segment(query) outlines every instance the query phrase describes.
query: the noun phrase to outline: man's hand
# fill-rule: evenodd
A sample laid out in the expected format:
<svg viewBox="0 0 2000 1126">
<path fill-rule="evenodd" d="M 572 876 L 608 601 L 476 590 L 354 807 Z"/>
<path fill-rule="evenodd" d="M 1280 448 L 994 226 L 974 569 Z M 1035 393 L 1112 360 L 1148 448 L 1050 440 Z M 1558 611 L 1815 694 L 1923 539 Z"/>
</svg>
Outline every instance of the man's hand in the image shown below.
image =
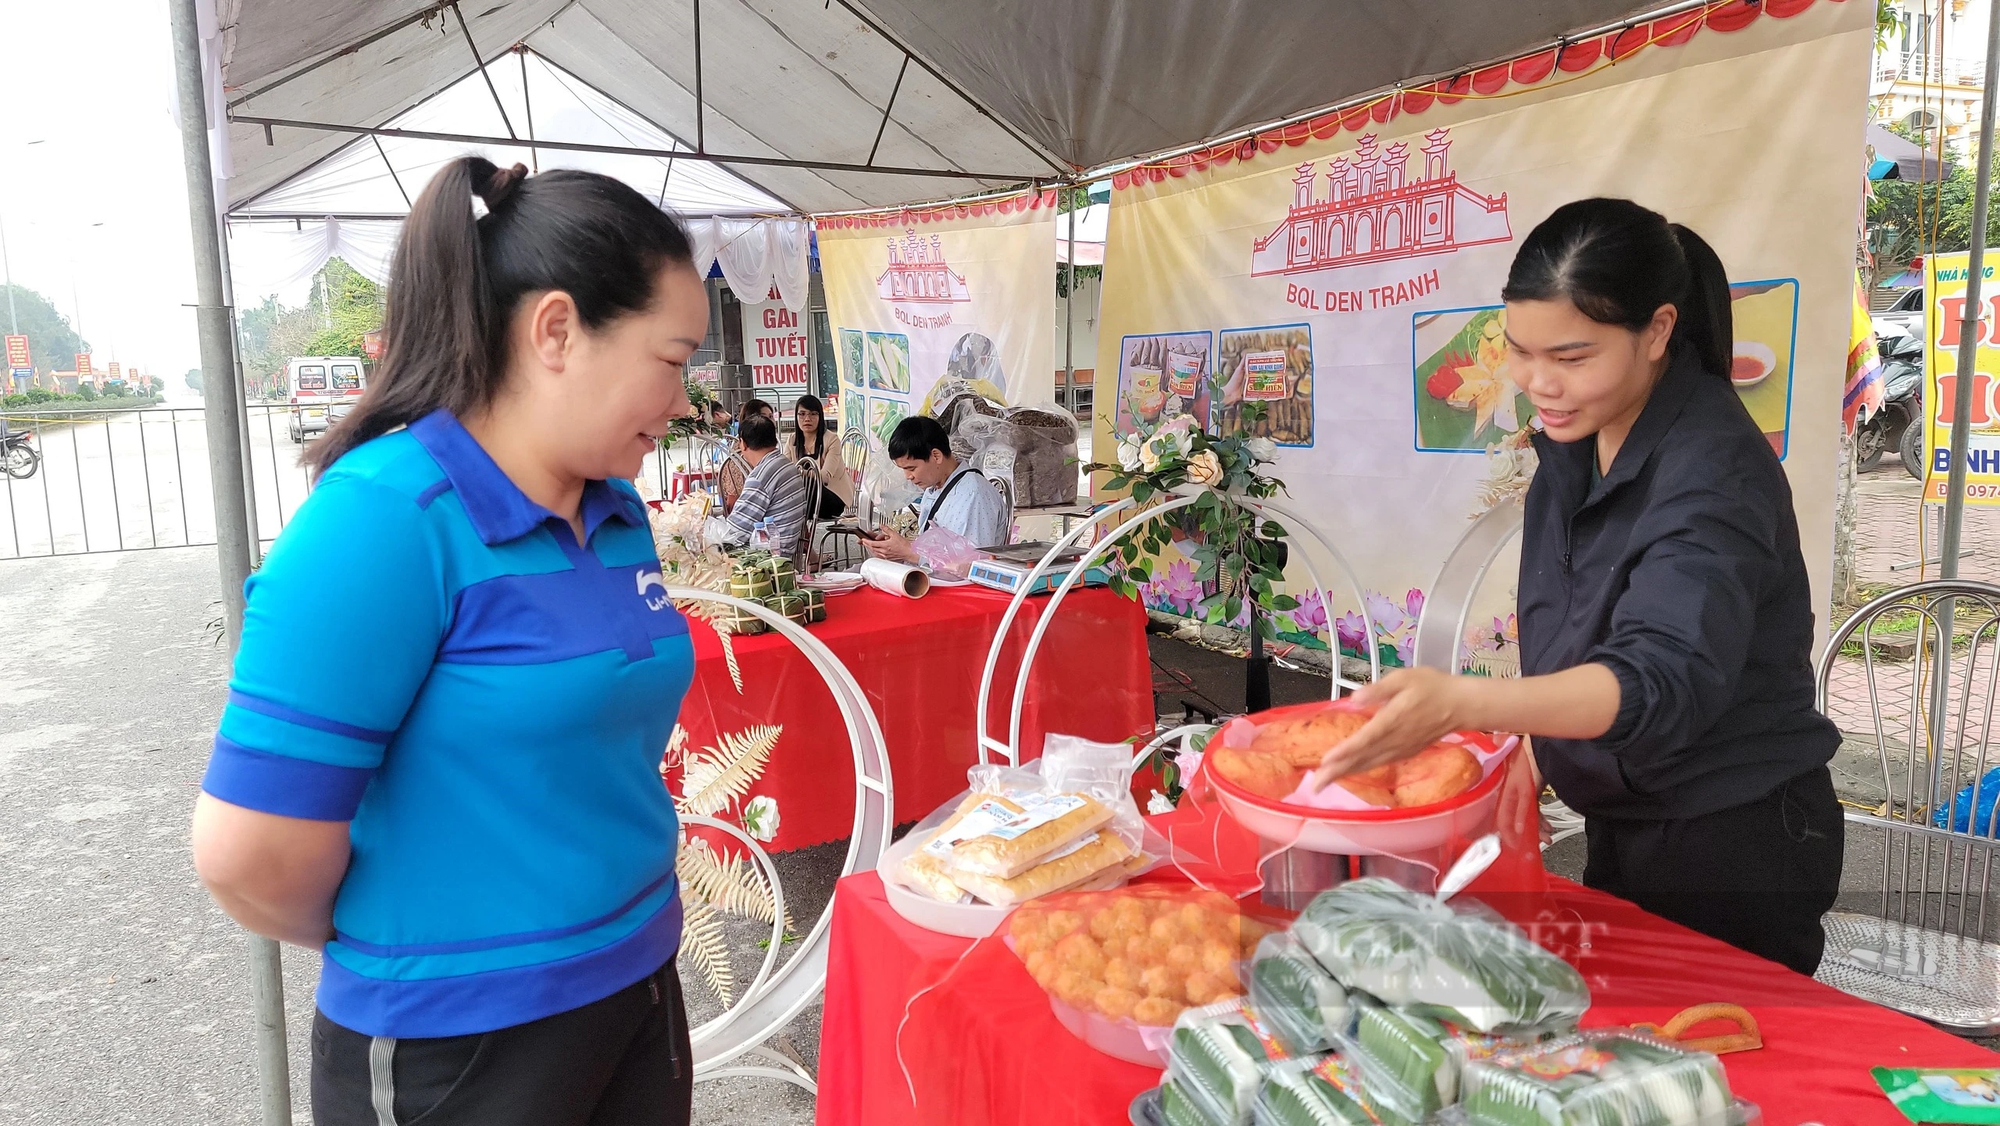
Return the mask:
<svg viewBox="0 0 2000 1126">
<path fill-rule="evenodd" d="M 1388 673 L 1380 682 L 1363 687 L 1352 697 L 1356 703 L 1379 710 L 1360 730 L 1327 752 L 1312 778 L 1315 791 L 1337 778 L 1408 758 L 1446 734 L 1461 728 L 1459 679 L 1433 669 L 1415 668 Z"/>
<path fill-rule="evenodd" d="M 913 565 L 918 561 L 910 541 L 892 530 L 884 528 L 879 530 L 876 538 L 864 539 L 863 543 L 869 553 L 875 557 Z"/>
</svg>

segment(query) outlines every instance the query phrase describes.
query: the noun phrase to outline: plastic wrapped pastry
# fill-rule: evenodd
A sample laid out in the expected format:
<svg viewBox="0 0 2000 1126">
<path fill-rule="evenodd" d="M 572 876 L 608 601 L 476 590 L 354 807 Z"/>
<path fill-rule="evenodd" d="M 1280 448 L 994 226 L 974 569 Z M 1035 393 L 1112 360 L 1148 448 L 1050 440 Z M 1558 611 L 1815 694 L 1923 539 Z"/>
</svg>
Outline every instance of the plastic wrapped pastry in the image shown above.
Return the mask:
<svg viewBox="0 0 2000 1126">
<path fill-rule="evenodd" d="M 1228 1126 L 1246 1123 L 1263 1082 L 1265 1065 L 1284 1056 L 1281 1048 L 1262 1034 L 1239 998 L 1185 1011 L 1177 1021 L 1170 1041 L 1168 1075 L 1206 1109 L 1212 1121 Z"/>
<path fill-rule="evenodd" d="M 998 906 L 1011 906 L 1041 895 L 1064 890 L 1094 879 L 1106 870 L 1121 866 L 1131 853 L 1124 841 L 1111 832 L 1100 830 L 1074 848 L 1066 849 L 1010 879 L 1000 879 L 958 869 L 952 871 L 949 878 L 956 884 L 985 902 Z"/>
<path fill-rule="evenodd" d="M 1463 1110 L 1477 1126 L 1733 1126 L 1749 1116 L 1749 1104 L 1733 1103 L 1722 1066 L 1712 1054 L 1685 1051 L 1625 1029 L 1585 1033 L 1497 1055 L 1467 1067 Z"/>
<path fill-rule="evenodd" d="M 931 836 L 931 840 L 920 846 L 904 862 L 900 873 L 906 885 L 943 902 L 961 902 L 967 892 L 948 871 L 949 848 L 938 843 L 951 841 L 955 830 L 971 815 L 983 809 L 989 817 L 1001 814 L 1019 815 L 1024 807 L 1002 794 L 973 792 L 965 797 L 954 812 Z"/>
<path fill-rule="evenodd" d="M 1346 1064 L 1335 1054 L 1277 1062 L 1265 1070 L 1265 1081 L 1253 1106 L 1252 1120 L 1255 1126 L 1374 1126 L 1379 1119 L 1367 1109 Z"/>
<path fill-rule="evenodd" d="M 1372 1004 L 1360 1005 L 1353 1035 L 1341 1045 L 1361 1079 L 1371 1105 L 1387 1120 L 1391 1117 L 1417 1122 L 1458 1101 L 1461 1076 L 1469 1061 L 1486 1058 L 1511 1044 L 1501 1037 L 1461 1031 L 1427 1017 Z"/>
<path fill-rule="evenodd" d="M 1040 863 L 1043 858 L 1098 829 L 1113 819 L 1113 809 L 1086 794 L 1058 793 L 1020 803 L 1027 816 L 951 846 L 951 866 L 964 872 L 1003 879 L 1011 878 Z"/>
<path fill-rule="evenodd" d="M 1569 1031 L 1590 1004 L 1588 988 L 1575 969 L 1506 923 L 1459 911 L 1382 878 L 1363 878 L 1320 893 L 1292 926 L 1294 935 L 1343 985 L 1396 1005 L 1418 1009 L 1462 1027 L 1484 1032 Z"/>
<path fill-rule="evenodd" d="M 1258 946 L 1247 981 L 1251 1003 L 1260 1018 L 1291 1055 L 1300 1056 L 1329 1050 L 1349 1023 L 1349 1008 L 1346 990 L 1287 932 L 1268 936 Z"/>
<path fill-rule="evenodd" d="M 1168 1078 L 1160 1085 L 1160 1126 L 1227 1126 L 1215 1119 L 1200 1100 L 1195 1097 L 1183 1083 Z"/>
</svg>

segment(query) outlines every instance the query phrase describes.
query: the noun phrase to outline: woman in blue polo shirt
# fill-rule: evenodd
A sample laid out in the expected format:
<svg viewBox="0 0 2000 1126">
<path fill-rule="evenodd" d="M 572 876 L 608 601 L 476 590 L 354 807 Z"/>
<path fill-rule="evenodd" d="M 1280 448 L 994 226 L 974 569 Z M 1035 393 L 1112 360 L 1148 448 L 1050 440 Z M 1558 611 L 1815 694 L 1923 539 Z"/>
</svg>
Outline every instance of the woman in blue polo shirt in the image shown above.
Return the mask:
<svg viewBox="0 0 2000 1126">
<path fill-rule="evenodd" d="M 656 770 L 693 670 L 686 623 L 667 600 L 644 509 L 629 482 L 674 419 L 690 412 L 681 371 L 707 330 L 707 299 L 682 230 L 618 180 L 570 170 L 532 176 L 468 156 L 441 169 L 411 210 L 397 251 L 384 328 L 388 350 L 363 401 L 311 453 L 318 484 L 249 584 L 242 642 L 193 825 L 196 869 L 223 909 L 254 932 L 324 951 L 313 1040 L 312 1105 L 318 1126 L 688 1122 L 693 1065 L 675 961 L 682 920 L 674 869 L 678 821 Z"/>
</svg>

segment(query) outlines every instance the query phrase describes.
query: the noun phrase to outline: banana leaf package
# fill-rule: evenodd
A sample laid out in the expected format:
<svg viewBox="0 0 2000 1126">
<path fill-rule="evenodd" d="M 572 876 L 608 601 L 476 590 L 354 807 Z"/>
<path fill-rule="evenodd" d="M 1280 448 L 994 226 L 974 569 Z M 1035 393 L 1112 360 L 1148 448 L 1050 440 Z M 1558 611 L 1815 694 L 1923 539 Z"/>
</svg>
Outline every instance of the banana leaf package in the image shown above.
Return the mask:
<svg viewBox="0 0 2000 1126">
<path fill-rule="evenodd" d="M 1185 1084 L 1170 1078 L 1162 1082 L 1160 1087 L 1159 1120 L 1162 1126 L 1228 1126 L 1223 1122 L 1213 1117 L 1204 1104 L 1191 1093 Z"/>
<path fill-rule="evenodd" d="M 1708 1053 L 1687 1051 L 1629 1030 L 1599 1030 L 1507 1052 L 1468 1065 L 1464 1078 L 1463 1111 L 1474 1126 L 1738 1126 L 1757 1113 L 1752 1105 L 1732 1100 L 1721 1062 Z"/>
<path fill-rule="evenodd" d="M 733 635 L 752 635 L 764 633 L 769 628 L 766 622 L 746 610 L 734 607 L 729 607 L 726 615 L 711 620 L 712 624 Z"/>
<path fill-rule="evenodd" d="M 1198 1104 L 1216 1126 L 1240 1126 L 1249 1122 L 1251 1110 L 1262 1084 L 1264 1066 L 1286 1054 L 1255 1022 L 1239 997 L 1184 1011 L 1176 1023 L 1169 1044 L 1168 1077 Z"/>
<path fill-rule="evenodd" d="M 809 589 L 801 592 L 805 600 L 807 619 L 808 624 L 824 622 L 827 617 L 826 605 L 824 595 L 821 591 Z"/>
<path fill-rule="evenodd" d="M 1404 1008 L 1425 1012 L 1451 1024 L 1482 1032 L 1569 1032 L 1590 1003 L 1588 988 L 1576 970 L 1505 922 L 1454 909 L 1383 878 L 1363 878 L 1323 892 L 1310 903 L 1291 929 L 1301 943 L 1343 985 Z"/>
<path fill-rule="evenodd" d="M 1419 1122 L 1459 1100 L 1461 1076 L 1468 1063 L 1517 1044 L 1497 1036 L 1460 1030 L 1425 1016 L 1367 1002 L 1358 1005 L 1353 1034 L 1342 1039 L 1341 1050 L 1355 1070 L 1370 1106 L 1387 1122 Z"/>
<path fill-rule="evenodd" d="M 808 605 L 804 592 L 793 591 L 771 595 L 762 600 L 764 605 L 801 625 L 808 624 Z"/>
<path fill-rule="evenodd" d="M 1288 932 L 1269 935 L 1258 946 L 1248 978 L 1249 993 L 1254 1011 L 1289 1054 L 1299 1056 L 1328 1051 L 1349 1023 L 1351 1012 L 1346 991 Z"/>
<path fill-rule="evenodd" d="M 1330 1054 L 1283 1061 L 1267 1068 L 1265 1082 L 1253 1107 L 1253 1126 L 1376 1126 L 1377 1118 L 1365 1105 L 1349 1066 L 1338 1055 Z"/>
<path fill-rule="evenodd" d="M 745 568 L 739 565 L 733 570 L 730 581 L 730 592 L 733 596 L 747 600 L 760 601 L 771 596 L 774 591 L 767 571 Z"/>
<path fill-rule="evenodd" d="M 792 560 L 786 557 L 773 555 L 765 562 L 764 568 L 770 576 L 774 593 L 779 594 L 789 593 L 796 590 L 796 572 Z"/>
</svg>

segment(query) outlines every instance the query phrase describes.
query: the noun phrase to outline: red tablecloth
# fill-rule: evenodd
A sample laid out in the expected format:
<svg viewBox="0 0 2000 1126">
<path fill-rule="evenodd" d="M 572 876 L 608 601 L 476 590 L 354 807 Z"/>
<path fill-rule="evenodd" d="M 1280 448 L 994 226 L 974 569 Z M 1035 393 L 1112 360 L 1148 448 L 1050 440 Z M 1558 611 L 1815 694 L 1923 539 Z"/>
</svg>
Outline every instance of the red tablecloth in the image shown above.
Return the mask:
<svg viewBox="0 0 2000 1126">
<path fill-rule="evenodd" d="M 978 588 L 934 589 L 922 599 L 907 599 L 865 589 L 827 599 L 828 620 L 810 628 L 849 668 L 876 712 L 888 746 L 898 823 L 917 820 L 966 787 L 966 769 L 978 760 L 974 718 L 980 673 L 1008 596 Z M 854 816 L 853 759 L 839 712 L 817 671 L 792 643 L 774 634 L 732 638 L 745 690 L 736 692 L 713 631 L 696 619 L 692 630 L 698 669 L 681 714 L 695 750 L 715 744 L 720 736 L 760 724 L 783 724 L 784 732 L 763 776 L 750 791 L 778 801 L 781 825 L 772 852 L 799 848 L 848 837 Z M 1065 733 L 1112 743 L 1152 730 L 1153 704 L 1142 607 L 1103 588 L 1084 588 L 1066 597 L 1037 654 L 1023 711 L 1023 758 L 1038 756 L 1044 733 Z M 1047 598 L 1031 598 L 1015 621 L 994 685 L 990 734 L 1004 740 L 1019 656 Z"/>
<path fill-rule="evenodd" d="M 822 1126 L 931 1123 L 971 1126 L 1029 1123 L 1122 1124 L 1132 1098 L 1158 1081 L 1160 1072 L 1107 1057 L 1073 1038 L 1054 1018 L 1040 989 L 1001 942 L 971 942 L 918 929 L 894 914 L 873 872 L 847 877 L 837 886 L 823 1019 L 816 1121 Z M 1734 1092 L 1762 1107 L 1766 1126 L 1906 1124 L 1867 1074 L 1871 1066 L 1996 1066 L 1995 1054 L 1907 1017 L 1849 997 L 1794 972 L 1648 914 L 1628 903 L 1550 876 L 1550 891 L 1482 897 L 1582 970 L 1596 1002 L 1583 1020 L 1586 1027 L 1664 1021 L 1686 1006 L 1715 1000 L 1743 1004 L 1760 1021 L 1766 1048 L 1722 1057 Z M 898 1059 L 898 1032 L 909 1077 Z"/>
</svg>

